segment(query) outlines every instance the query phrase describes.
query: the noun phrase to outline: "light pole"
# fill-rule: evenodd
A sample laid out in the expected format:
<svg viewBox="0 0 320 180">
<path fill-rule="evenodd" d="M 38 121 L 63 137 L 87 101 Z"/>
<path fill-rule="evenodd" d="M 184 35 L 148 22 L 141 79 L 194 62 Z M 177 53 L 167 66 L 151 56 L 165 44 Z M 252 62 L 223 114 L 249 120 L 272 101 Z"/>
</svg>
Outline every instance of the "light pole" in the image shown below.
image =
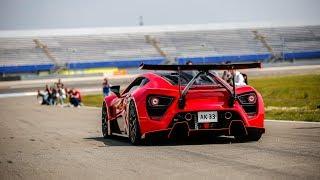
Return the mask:
<svg viewBox="0 0 320 180">
<path fill-rule="evenodd" d="M 139 26 L 143 26 L 144 24 L 143 20 L 143 16 L 139 16 Z"/>
</svg>

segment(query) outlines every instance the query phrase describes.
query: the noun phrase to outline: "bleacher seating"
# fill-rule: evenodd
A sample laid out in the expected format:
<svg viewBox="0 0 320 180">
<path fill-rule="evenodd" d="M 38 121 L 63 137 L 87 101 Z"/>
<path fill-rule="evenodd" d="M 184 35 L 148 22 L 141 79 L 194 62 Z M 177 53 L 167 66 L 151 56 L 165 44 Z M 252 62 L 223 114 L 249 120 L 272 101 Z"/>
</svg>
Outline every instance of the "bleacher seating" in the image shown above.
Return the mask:
<svg viewBox="0 0 320 180">
<path fill-rule="evenodd" d="M 145 40 L 145 35 L 149 35 L 157 39 L 161 48 L 171 57 L 186 58 L 204 58 L 208 60 L 213 57 L 238 57 L 243 56 L 244 60 L 247 57 L 258 57 L 255 59 L 268 58 L 269 51 L 255 36 L 251 31 L 256 30 L 265 37 L 267 42 L 277 54 L 309 52 L 320 52 L 320 26 L 302 26 L 300 27 L 289 27 L 248 29 L 204 30 L 192 30 L 188 31 L 184 30 L 178 31 L 139 33 L 96 34 L 78 35 L 73 36 L 69 35 L 30 37 L 10 37 L 0 38 L 0 67 L 44 65 L 52 65 L 53 61 L 48 58 L 41 48 L 37 48 L 32 39 L 38 39 L 44 44 L 46 44 L 52 54 L 60 64 L 92 63 L 105 62 L 117 65 L 115 62 L 123 62 L 162 59 L 155 49 Z M 290 55 L 285 57 L 292 57 Z"/>
</svg>

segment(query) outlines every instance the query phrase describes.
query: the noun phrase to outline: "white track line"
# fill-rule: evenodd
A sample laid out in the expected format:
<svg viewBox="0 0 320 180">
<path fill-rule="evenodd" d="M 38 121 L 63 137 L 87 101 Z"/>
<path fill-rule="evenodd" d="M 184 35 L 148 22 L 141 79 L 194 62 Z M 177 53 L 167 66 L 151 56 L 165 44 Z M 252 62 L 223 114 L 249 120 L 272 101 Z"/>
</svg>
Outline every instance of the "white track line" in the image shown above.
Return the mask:
<svg viewBox="0 0 320 180">
<path fill-rule="evenodd" d="M 0 98 L 4 98 L 17 97 L 30 96 L 34 96 L 38 94 L 35 92 L 23 92 L 21 93 L 10 93 L 0 94 Z"/>
<path fill-rule="evenodd" d="M 285 120 L 270 120 L 266 119 L 265 121 L 269 122 L 273 122 L 286 123 L 296 123 L 300 124 L 298 123 L 305 124 L 319 124 L 320 126 L 320 122 L 313 122 L 303 121 L 299 121 Z"/>
</svg>

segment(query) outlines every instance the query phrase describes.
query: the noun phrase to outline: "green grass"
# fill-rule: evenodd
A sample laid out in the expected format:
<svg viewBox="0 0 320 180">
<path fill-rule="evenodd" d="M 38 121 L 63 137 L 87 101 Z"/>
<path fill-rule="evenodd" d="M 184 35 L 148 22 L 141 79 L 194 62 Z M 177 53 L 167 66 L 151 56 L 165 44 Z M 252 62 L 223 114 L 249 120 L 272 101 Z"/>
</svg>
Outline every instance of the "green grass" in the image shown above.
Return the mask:
<svg viewBox="0 0 320 180">
<path fill-rule="evenodd" d="M 266 106 L 287 107 L 307 107 L 310 109 L 316 109 L 317 106 L 320 105 L 320 75 L 298 75 L 296 76 L 269 77 L 267 77 L 250 79 L 250 85 L 252 86 L 262 94 Z"/>
<path fill-rule="evenodd" d="M 103 95 L 101 94 L 97 94 L 99 95 L 87 95 L 83 96 L 82 100 L 85 106 L 86 104 L 86 106 L 101 107 L 102 105 L 103 99 Z"/>
<path fill-rule="evenodd" d="M 267 110 L 266 113 L 266 119 L 286 120 L 305 121 L 316 122 L 320 122 L 320 110 L 308 110 L 310 111 L 302 110 Z"/>
<path fill-rule="evenodd" d="M 249 78 L 249 83 L 262 94 L 264 101 L 266 109 L 266 118 L 269 119 L 287 120 L 310 121 L 320 121 L 320 109 L 316 109 L 320 104 L 320 74 L 313 75 L 301 75 L 291 76 L 267 77 Z M 88 95 L 83 97 L 84 105 L 90 106 L 101 107 L 101 103 L 103 99 L 102 95 Z"/>
<path fill-rule="evenodd" d="M 266 118 L 269 119 L 295 120 L 308 121 L 320 121 L 320 112 L 317 108 L 320 104 L 320 74 L 314 75 L 301 75 L 291 76 L 269 77 L 262 77 L 250 79 L 250 84 L 262 94 L 264 101 L 266 109 Z M 274 108 L 270 109 L 269 107 L 289 107 L 287 108 Z M 290 108 L 292 107 L 299 107 L 297 108 Z"/>
</svg>

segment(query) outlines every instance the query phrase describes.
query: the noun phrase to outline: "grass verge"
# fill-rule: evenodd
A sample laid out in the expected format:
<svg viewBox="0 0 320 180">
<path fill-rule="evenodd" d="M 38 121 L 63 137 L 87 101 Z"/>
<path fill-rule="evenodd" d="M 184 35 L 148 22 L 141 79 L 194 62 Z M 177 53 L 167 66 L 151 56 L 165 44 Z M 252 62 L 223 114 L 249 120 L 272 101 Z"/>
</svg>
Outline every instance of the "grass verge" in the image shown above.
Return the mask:
<svg viewBox="0 0 320 180">
<path fill-rule="evenodd" d="M 290 120 L 307 121 L 320 121 L 320 109 L 316 107 L 320 105 L 320 95 L 319 91 L 320 85 L 320 74 L 315 74 L 313 75 L 300 75 L 290 76 L 268 77 L 264 77 L 254 78 L 250 79 L 250 85 L 251 85 L 262 94 L 264 100 L 266 112 L 266 118 L 269 119 Z"/>
<path fill-rule="evenodd" d="M 300 75 L 290 76 L 268 77 L 261 77 L 249 79 L 251 85 L 261 93 L 264 99 L 266 114 L 266 119 L 286 120 L 309 121 L 320 122 L 320 109 L 316 107 L 320 105 L 320 74 L 313 75 Z M 90 106 L 100 107 L 103 99 L 102 94 L 98 95 L 87 95 L 83 97 L 83 101 L 85 105 Z"/>
<path fill-rule="evenodd" d="M 97 107 L 101 107 L 102 105 L 103 100 L 103 96 L 102 94 L 98 94 L 96 95 L 86 95 L 82 97 L 82 102 L 83 100 L 84 105 L 88 106 Z"/>
</svg>

